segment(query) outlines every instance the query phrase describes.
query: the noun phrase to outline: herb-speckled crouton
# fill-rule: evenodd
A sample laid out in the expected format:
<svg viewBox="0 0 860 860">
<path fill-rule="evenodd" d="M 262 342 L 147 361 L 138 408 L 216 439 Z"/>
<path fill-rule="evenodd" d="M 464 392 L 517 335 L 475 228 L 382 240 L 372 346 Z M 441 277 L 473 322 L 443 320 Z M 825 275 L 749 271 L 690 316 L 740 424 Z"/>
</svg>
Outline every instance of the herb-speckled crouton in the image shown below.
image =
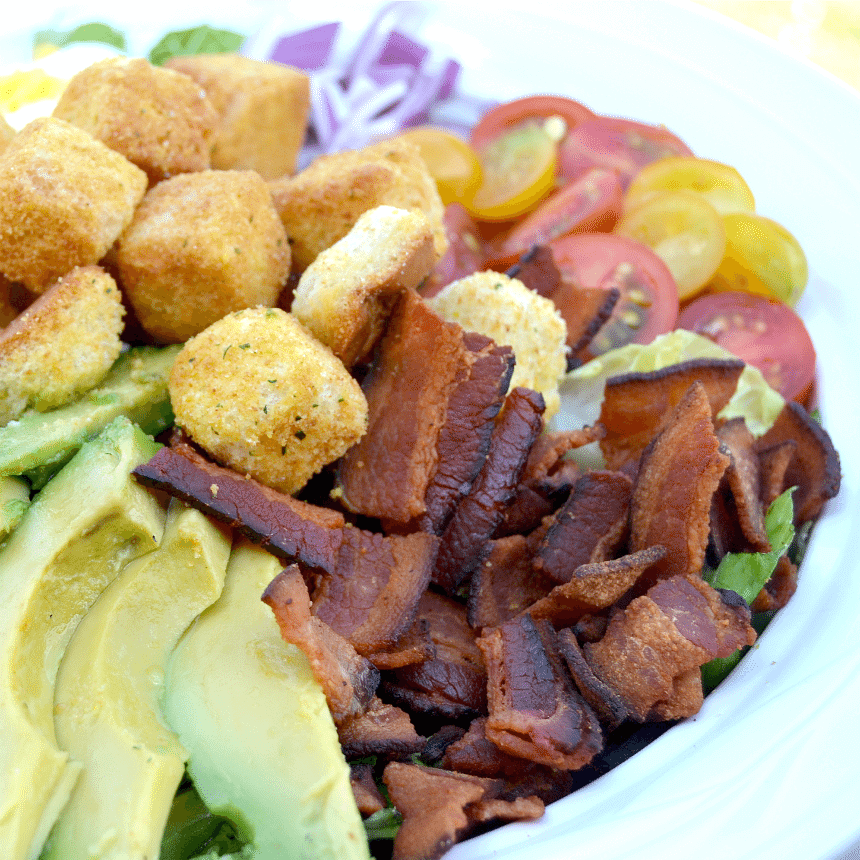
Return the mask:
<svg viewBox="0 0 860 860">
<path fill-rule="evenodd" d="M 165 66 L 190 76 L 204 89 L 219 118 L 214 137 L 211 158 L 213 169 L 252 169 L 268 180 L 294 173 L 298 155 L 305 138 L 310 107 L 309 78 L 304 72 L 275 62 L 265 62 L 230 53 L 173 57 Z"/>
<path fill-rule="evenodd" d="M 54 109 L 53 115 L 83 129 L 145 171 L 151 184 L 177 174 L 210 168 L 210 153 L 217 115 L 201 86 L 187 76 L 172 70 L 154 66 L 144 59 L 117 57 L 95 63 L 72 77 Z"/>
<path fill-rule="evenodd" d="M 53 118 L 40 118 L 30 123 L 15 136 L 0 157 L 0 271 L 9 279 L 40 293 L 75 267 L 98 263 L 130 221 L 146 190 L 147 180 L 145 173 L 86 132 L 67 122 Z"/>
<path fill-rule="evenodd" d="M 30 405 L 43 412 L 59 406 L 98 384 L 105 376 L 121 351 L 120 336 L 124 311 L 120 292 L 113 278 L 97 265 L 75 269 L 49 289 L 14 319 L 0 335 L 0 426 L 18 417 Z"/>
<path fill-rule="evenodd" d="M 295 176 L 273 181 L 270 185 L 274 202 L 291 242 L 294 264 L 301 272 L 324 250 L 345 236 L 364 212 L 381 205 L 388 205 L 409 210 L 418 209 L 424 213 L 432 227 L 436 252 L 440 257 L 448 246 L 442 219 L 444 208 L 435 183 L 416 145 L 402 139 L 379 142 L 360 150 L 342 152 L 317 158 L 312 164 Z"/>
<path fill-rule="evenodd" d="M 510 345 L 514 350 L 516 363 L 510 387 L 522 386 L 534 389 L 543 395 L 546 405 L 545 416 L 547 420 L 558 411 L 560 404 L 559 386 L 566 372 L 566 325 L 552 301 L 529 289 L 520 281 L 492 271 L 484 271 L 451 283 L 428 301 L 431 307 L 446 320 L 457 322 L 465 329 L 482 333 L 501 345 Z"/>
<path fill-rule="evenodd" d="M 187 342 L 179 354 L 171 372 L 169 392 L 177 423 L 217 461 L 283 492 L 296 493 L 321 468 L 337 459 L 366 432 L 367 404 L 361 389 L 340 361 L 290 314 L 279 309 L 257 307 L 230 314 Z"/>
</svg>

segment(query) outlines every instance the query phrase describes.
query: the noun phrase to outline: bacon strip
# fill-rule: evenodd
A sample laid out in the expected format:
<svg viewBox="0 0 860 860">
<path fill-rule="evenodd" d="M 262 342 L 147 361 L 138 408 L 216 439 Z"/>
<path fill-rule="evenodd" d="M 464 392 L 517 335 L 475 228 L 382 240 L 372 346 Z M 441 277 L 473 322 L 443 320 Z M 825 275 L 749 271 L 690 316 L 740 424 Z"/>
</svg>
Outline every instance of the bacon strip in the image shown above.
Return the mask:
<svg viewBox="0 0 860 860">
<path fill-rule="evenodd" d="M 273 611 L 283 639 L 299 648 L 306 654 L 314 676 L 324 691 L 334 721 L 338 724 L 365 711 L 373 697 L 379 682 L 379 672 L 346 641 L 320 620 L 311 615 L 308 591 L 297 565 L 291 565 L 273 580 L 264 593 L 262 599 Z"/>
<path fill-rule="evenodd" d="M 408 714 L 393 705 L 387 704 L 374 697 L 364 711 L 341 722 L 338 726 L 338 735 L 345 757 L 350 758 L 378 755 L 389 757 L 404 758 L 423 749 L 425 739 L 417 734 Z"/>
<path fill-rule="evenodd" d="M 577 482 L 567 501 L 555 514 L 552 522 L 536 554 L 535 567 L 543 572 L 557 583 L 567 582 L 581 565 L 598 562 L 611 558 L 627 537 L 632 481 L 622 472 L 595 470 L 584 474 Z"/>
<path fill-rule="evenodd" d="M 665 426 L 673 412 L 693 383 L 698 382 L 704 386 L 712 415 L 717 415 L 729 401 L 735 390 L 744 365 L 743 361 L 732 359 L 696 359 L 649 372 L 634 372 L 613 377 L 607 381 L 599 421 L 607 430 L 600 444 L 608 469 L 618 469 L 629 461 L 637 459 L 652 440 Z"/>
<path fill-rule="evenodd" d="M 375 359 L 362 385 L 369 407 L 368 432 L 341 459 L 338 470 L 338 486 L 342 502 L 351 512 L 406 523 L 425 512 L 425 496 L 429 482 L 436 469 L 439 434 L 445 418 L 448 402 L 466 358 L 462 327 L 440 319 L 416 292 L 407 289 L 401 296 L 390 319 Z"/>
<path fill-rule="evenodd" d="M 576 770 L 587 764 L 602 747 L 602 734 L 596 717 L 575 689 L 558 656 L 552 626 L 546 621 L 535 621 L 525 615 L 483 634 L 478 641 L 487 665 L 489 714 L 486 729 L 487 738 L 506 753 L 541 764 L 567 770 Z"/>
<path fill-rule="evenodd" d="M 722 452 L 712 424 L 710 405 L 704 386 L 696 381 L 681 400 L 665 428 L 644 453 L 634 488 L 631 506 L 631 529 L 629 548 L 633 552 L 658 544 L 666 547 L 667 556 L 647 571 L 639 581 L 643 591 L 658 579 L 681 575 L 698 576 L 703 564 L 709 536 L 711 502 L 730 459 Z"/>
<path fill-rule="evenodd" d="M 612 614 L 605 636 L 598 642 L 584 644 L 583 653 L 594 674 L 619 696 L 632 719 L 639 721 L 690 716 L 698 711 L 702 700 L 699 667 L 714 658 L 728 656 L 739 648 L 755 642 L 755 632 L 749 623 L 750 609 L 742 602 L 724 603 L 721 594 L 700 580 L 678 576 L 659 582 L 644 595 L 633 600 L 626 609 Z M 686 702 L 686 712 L 679 711 L 682 702 Z"/>
<path fill-rule="evenodd" d="M 443 534 L 432 579 L 449 593 L 453 593 L 472 572 L 487 551 L 487 543 L 503 518 L 506 505 L 512 499 L 530 450 L 543 425 L 544 400 L 539 393 L 525 388 L 516 388 L 508 395 L 493 432 L 487 457 L 481 470 L 469 492 L 460 502 Z"/>
<path fill-rule="evenodd" d="M 474 482 L 487 456 L 495 420 L 502 406 L 514 368 L 513 350 L 508 346 L 499 347 L 483 335 L 468 332 L 463 335 L 467 352 L 456 384 L 449 398 L 444 422 L 439 434 L 437 467 L 428 484 L 425 498 L 426 512 L 419 521 L 419 528 L 439 534 L 447 523 L 456 505 Z"/>
<path fill-rule="evenodd" d="M 762 452 L 790 440 L 794 441 L 797 446 L 785 474 L 783 490 L 793 486 L 798 486 L 793 496 L 795 524 L 798 525 L 816 518 L 820 513 L 824 503 L 838 493 L 841 481 L 841 470 L 839 457 L 828 434 L 808 413 L 801 405 L 795 402 L 787 402 L 773 426 L 757 442 L 757 449 Z"/>
<path fill-rule="evenodd" d="M 349 641 L 364 656 L 392 647 L 411 625 L 420 598 L 428 585 L 439 539 L 427 533 L 385 536 L 354 528 L 345 528 L 335 568 L 330 575 L 322 577 L 313 597 L 313 613 Z"/>
<path fill-rule="evenodd" d="M 169 447 L 163 447 L 147 462 L 132 471 L 141 484 L 168 492 L 216 519 L 227 524 L 274 554 L 291 562 L 298 559 L 305 565 L 331 572 L 335 571 L 342 537 L 343 516 L 336 511 L 308 504 L 207 460 L 185 442 L 175 442 Z"/>
</svg>

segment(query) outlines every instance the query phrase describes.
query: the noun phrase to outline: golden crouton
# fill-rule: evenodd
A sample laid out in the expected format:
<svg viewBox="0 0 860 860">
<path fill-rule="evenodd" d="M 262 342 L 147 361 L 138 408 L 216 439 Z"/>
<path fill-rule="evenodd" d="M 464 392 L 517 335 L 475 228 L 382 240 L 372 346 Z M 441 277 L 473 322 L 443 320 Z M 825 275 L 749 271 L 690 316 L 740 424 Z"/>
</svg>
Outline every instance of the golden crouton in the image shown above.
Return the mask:
<svg viewBox="0 0 860 860">
<path fill-rule="evenodd" d="M 516 363 L 510 387 L 522 386 L 537 390 L 543 395 L 546 405 L 545 417 L 549 420 L 560 408 L 559 386 L 566 372 L 566 325 L 552 301 L 529 289 L 520 281 L 492 271 L 484 271 L 451 283 L 428 301 L 431 307 L 446 320 L 457 322 L 465 329 L 482 333 L 499 344 L 513 347 Z"/>
<path fill-rule="evenodd" d="M 294 173 L 298 154 L 304 142 L 310 106 L 309 79 L 305 72 L 277 63 L 260 61 L 234 54 L 226 53 L 174 57 L 164 65 L 194 79 L 205 91 L 219 117 L 211 157 L 212 168 L 221 169 L 252 169 L 268 180 Z"/>
<path fill-rule="evenodd" d="M 59 406 L 100 383 L 120 353 L 123 310 L 121 295 L 114 280 L 98 266 L 77 267 L 40 296 L 0 334 L 0 425 L 18 417 L 30 405 L 43 412 Z"/>
<path fill-rule="evenodd" d="M 283 492 L 295 493 L 322 467 L 340 457 L 366 431 L 367 403 L 359 386 L 332 352 L 312 336 L 292 315 L 277 308 L 255 308 L 229 314 L 190 340 L 179 353 L 171 373 L 169 391 L 177 423 L 216 460 Z"/>
<path fill-rule="evenodd" d="M 64 121 L 52 118 L 40 118 L 32 122 L 19 132 L 0 157 L 0 270 L 6 277 L 40 293 L 74 267 L 97 263 L 128 224 L 146 189 L 146 175 L 138 168 L 86 132 Z"/>
<path fill-rule="evenodd" d="M 176 71 L 154 66 L 144 59 L 117 57 L 95 63 L 72 77 L 54 109 L 53 116 L 67 121 L 83 129 L 145 171 L 151 185 L 173 175 L 210 168 L 210 151 L 218 116 L 200 85 Z"/>
<path fill-rule="evenodd" d="M 444 208 L 435 183 L 417 146 L 403 139 L 378 142 L 361 150 L 343 152 L 319 157 L 296 176 L 273 181 L 270 185 L 274 202 L 291 242 L 294 265 L 301 272 L 324 250 L 345 236 L 364 212 L 381 204 L 410 210 L 417 209 L 423 212 L 432 226 L 436 253 L 440 257 L 448 247 L 443 221 Z"/>
<path fill-rule="evenodd" d="M 321 253 L 303 273 L 294 294 L 291 311 L 349 367 L 368 354 L 383 329 L 391 307 L 402 290 L 416 288 L 427 276 L 435 262 L 432 229 L 423 213 L 382 205 L 364 213 L 345 237 Z"/>
<path fill-rule="evenodd" d="M 142 327 L 160 342 L 182 342 L 230 312 L 258 305 L 274 306 L 290 272 L 290 249 L 281 223 L 276 214 L 265 181 L 254 171 L 205 171 L 172 177 L 149 189 L 131 224 L 117 242 L 115 259 L 122 287 Z"/>
</svg>

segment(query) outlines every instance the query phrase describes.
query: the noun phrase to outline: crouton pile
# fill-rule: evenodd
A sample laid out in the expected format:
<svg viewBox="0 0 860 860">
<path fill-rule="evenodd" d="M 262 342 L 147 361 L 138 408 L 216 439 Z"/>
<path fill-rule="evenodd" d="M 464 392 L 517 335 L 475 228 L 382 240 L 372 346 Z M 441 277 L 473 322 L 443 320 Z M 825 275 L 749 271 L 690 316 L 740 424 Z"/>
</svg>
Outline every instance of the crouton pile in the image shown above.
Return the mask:
<svg viewBox="0 0 860 860">
<path fill-rule="evenodd" d="M 367 432 L 368 402 L 360 386 L 402 294 L 417 294 L 448 247 L 443 206 L 435 182 L 416 145 L 401 137 L 322 157 L 295 175 L 309 116 L 309 79 L 300 70 L 230 54 L 176 57 L 160 68 L 141 58 L 114 58 L 93 64 L 72 78 L 51 115 L 5 135 L 0 161 L 0 426 L 31 410 L 47 411 L 67 404 L 101 382 L 126 346 L 183 344 L 170 377 L 169 396 L 177 424 L 193 444 L 218 463 L 285 493 L 298 494 L 313 476 L 343 456 Z M 436 312 L 471 331 L 482 332 L 516 353 L 518 383 L 540 390 L 553 414 L 564 369 L 564 323 L 547 302 L 516 281 L 494 274 L 449 287 L 436 301 Z M 508 295 L 503 301 L 494 284 L 502 278 Z"/>
</svg>

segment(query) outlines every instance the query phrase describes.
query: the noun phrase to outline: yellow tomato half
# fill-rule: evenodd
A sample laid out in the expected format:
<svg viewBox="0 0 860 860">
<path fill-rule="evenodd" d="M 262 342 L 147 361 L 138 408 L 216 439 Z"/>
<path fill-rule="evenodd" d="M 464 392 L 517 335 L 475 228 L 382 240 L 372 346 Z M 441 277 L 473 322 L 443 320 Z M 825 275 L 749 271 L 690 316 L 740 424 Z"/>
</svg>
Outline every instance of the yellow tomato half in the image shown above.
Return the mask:
<svg viewBox="0 0 860 860">
<path fill-rule="evenodd" d="M 755 201 L 752 192 L 742 176 L 733 168 L 720 162 L 689 156 L 667 157 L 647 165 L 640 170 L 629 185 L 625 199 L 625 209 L 633 209 L 656 191 L 692 191 L 700 194 L 722 215 L 734 212 L 755 212 Z"/>
<path fill-rule="evenodd" d="M 724 257 L 726 246 L 726 235 L 721 216 L 704 197 L 692 191 L 657 191 L 635 208 L 624 214 L 616 225 L 614 232 L 636 240 L 650 247 L 664 261 L 677 282 L 679 298 L 683 301 L 693 296 L 708 284 Z"/>
<path fill-rule="evenodd" d="M 554 189 L 556 176 L 557 143 L 541 122 L 529 121 L 503 133 L 480 152 L 482 182 L 471 199 L 467 198 L 461 201 L 475 218 L 487 221 L 504 221 L 519 217 L 532 209 Z"/>
<path fill-rule="evenodd" d="M 777 299 L 791 306 L 795 305 L 804 291 L 808 278 L 808 266 L 806 257 L 796 238 L 779 223 L 763 216 L 743 213 L 736 213 L 724 216 L 723 221 L 727 241 L 725 256 L 708 287 L 710 292 L 743 291 Z"/>
<path fill-rule="evenodd" d="M 435 180 L 444 205 L 471 197 L 480 185 L 482 174 L 479 158 L 470 145 L 446 130 L 432 127 L 418 127 L 404 132 L 401 136 L 418 146 L 431 174 Z"/>
</svg>

